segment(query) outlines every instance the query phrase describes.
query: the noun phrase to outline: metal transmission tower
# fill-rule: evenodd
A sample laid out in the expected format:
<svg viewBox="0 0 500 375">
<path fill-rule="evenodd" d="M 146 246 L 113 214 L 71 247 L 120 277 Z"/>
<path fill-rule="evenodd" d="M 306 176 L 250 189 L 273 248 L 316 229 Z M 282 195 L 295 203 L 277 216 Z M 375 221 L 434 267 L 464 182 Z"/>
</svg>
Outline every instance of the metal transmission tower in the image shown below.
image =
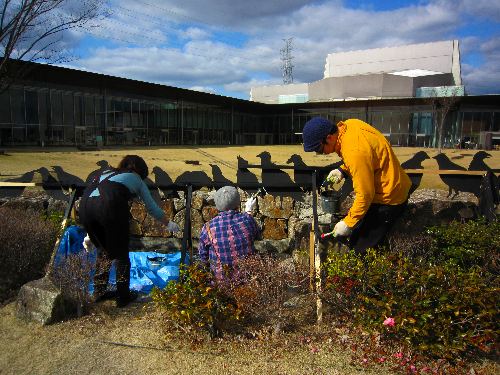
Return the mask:
<svg viewBox="0 0 500 375">
<path fill-rule="evenodd" d="M 293 67 L 292 62 L 293 57 L 291 54 L 293 48 L 292 43 L 293 38 L 289 38 L 287 39 L 283 39 L 286 45 L 282 48 L 280 50 L 282 65 L 281 64 L 283 79 L 283 83 L 288 84 L 293 83 L 293 76 L 292 71 Z"/>
</svg>

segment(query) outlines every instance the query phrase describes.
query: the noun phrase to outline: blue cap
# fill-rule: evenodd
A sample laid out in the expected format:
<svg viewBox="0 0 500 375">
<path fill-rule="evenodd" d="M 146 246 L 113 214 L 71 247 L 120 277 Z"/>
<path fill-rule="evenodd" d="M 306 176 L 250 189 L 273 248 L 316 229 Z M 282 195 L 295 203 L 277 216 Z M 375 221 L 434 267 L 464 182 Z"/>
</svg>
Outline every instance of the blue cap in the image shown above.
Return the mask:
<svg viewBox="0 0 500 375">
<path fill-rule="evenodd" d="M 302 134 L 304 151 L 309 152 L 318 150 L 320 146 L 322 141 L 326 138 L 328 134 L 334 134 L 337 130 L 337 126 L 328 120 L 324 118 L 320 117 L 314 117 L 305 124 Z"/>
</svg>

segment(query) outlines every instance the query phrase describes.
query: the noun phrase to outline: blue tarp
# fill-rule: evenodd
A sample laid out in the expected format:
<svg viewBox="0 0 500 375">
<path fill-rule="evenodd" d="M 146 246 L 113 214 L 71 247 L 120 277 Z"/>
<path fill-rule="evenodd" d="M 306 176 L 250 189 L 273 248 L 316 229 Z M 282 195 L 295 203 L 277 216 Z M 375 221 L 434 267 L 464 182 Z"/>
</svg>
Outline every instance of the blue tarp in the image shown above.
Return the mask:
<svg viewBox="0 0 500 375">
<path fill-rule="evenodd" d="M 177 280 L 179 276 L 179 268 L 181 251 L 168 253 L 148 252 L 130 252 L 129 257 L 131 262 L 130 281 L 130 288 L 143 293 L 149 293 L 154 286 L 164 288 L 170 280 Z M 63 235 L 55 257 L 55 266 L 61 263 L 64 258 L 71 254 L 79 254 L 85 251 L 82 244 L 86 234 L 85 230 L 78 226 L 73 225 L 68 227 Z M 92 276 L 95 270 L 96 251 L 87 254 L 87 259 L 92 265 Z M 113 263 L 110 272 L 109 284 L 115 285 L 116 276 L 115 267 Z M 93 291 L 93 283 L 91 278 L 89 289 L 91 294 Z"/>
</svg>

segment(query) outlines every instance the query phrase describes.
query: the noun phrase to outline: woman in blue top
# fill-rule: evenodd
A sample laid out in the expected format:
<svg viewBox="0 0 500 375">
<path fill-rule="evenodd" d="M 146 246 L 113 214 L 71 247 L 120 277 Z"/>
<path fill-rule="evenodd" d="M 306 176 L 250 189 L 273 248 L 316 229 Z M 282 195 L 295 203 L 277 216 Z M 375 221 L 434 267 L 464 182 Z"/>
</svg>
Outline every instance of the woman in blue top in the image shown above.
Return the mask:
<svg viewBox="0 0 500 375">
<path fill-rule="evenodd" d="M 96 266 L 96 274 L 94 278 L 94 295 L 96 300 L 105 294 L 109 275 L 109 267 L 105 267 L 103 253 L 110 259 L 115 260 L 116 268 L 117 292 L 116 303 L 118 307 L 124 307 L 138 295 L 129 291 L 130 278 L 129 239 L 129 220 L 130 216 L 129 205 L 130 200 L 137 197 L 143 201 L 147 210 L 153 217 L 167 226 L 167 230 L 174 232 L 180 229 L 176 223 L 165 217 L 165 213 L 154 201 L 144 180 L 148 174 L 148 168 L 145 162 L 141 157 L 134 155 L 129 155 L 124 157 L 116 169 L 107 170 L 94 178 L 86 188 L 80 201 L 79 212 L 80 221 L 87 232 L 91 240 L 99 250 Z"/>
</svg>

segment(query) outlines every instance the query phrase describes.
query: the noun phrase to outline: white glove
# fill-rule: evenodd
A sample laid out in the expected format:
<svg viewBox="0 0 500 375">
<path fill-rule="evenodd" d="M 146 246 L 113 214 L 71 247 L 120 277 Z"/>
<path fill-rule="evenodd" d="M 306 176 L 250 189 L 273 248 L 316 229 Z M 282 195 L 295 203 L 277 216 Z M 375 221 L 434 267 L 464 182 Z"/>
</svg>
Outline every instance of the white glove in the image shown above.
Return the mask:
<svg viewBox="0 0 500 375">
<path fill-rule="evenodd" d="M 90 238 L 87 233 L 87 235 L 84 239 L 82 244 L 86 252 L 90 252 L 94 250 L 95 249 L 95 245 L 92 242 Z"/>
<path fill-rule="evenodd" d="M 180 230 L 180 228 L 178 224 L 170 220 L 166 226 L 166 229 L 171 232 L 179 232 Z"/>
<path fill-rule="evenodd" d="M 352 232 L 352 228 L 348 227 L 346 223 L 342 220 L 343 221 L 339 221 L 335 226 L 333 232 L 334 237 L 349 237 Z"/>
<path fill-rule="evenodd" d="M 245 206 L 245 211 L 248 213 L 250 213 L 255 209 L 257 201 L 256 197 L 251 197 L 246 201 Z"/>
<path fill-rule="evenodd" d="M 333 184 L 336 184 L 341 182 L 344 178 L 344 177 L 342 173 L 339 169 L 333 169 L 328 175 L 326 179 L 329 182 Z"/>
</svg>

